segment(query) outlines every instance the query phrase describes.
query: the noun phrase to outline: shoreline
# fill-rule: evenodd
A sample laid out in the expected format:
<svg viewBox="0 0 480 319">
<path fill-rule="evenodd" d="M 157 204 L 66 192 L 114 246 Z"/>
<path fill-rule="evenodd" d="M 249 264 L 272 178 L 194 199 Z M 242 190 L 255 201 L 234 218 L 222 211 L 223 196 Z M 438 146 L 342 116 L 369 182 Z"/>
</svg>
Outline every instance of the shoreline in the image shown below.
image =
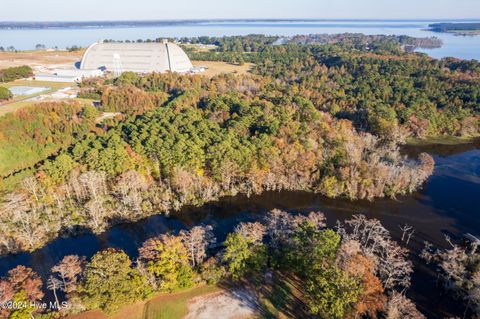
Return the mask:
<svg viewBox="0 0 480 319">
<path fill-rule="evenodd" d="M 251 196 L 261 195 L 270 191 L 264 189 L 262 192 L 248 195 L 248 194 L 240 192 L 233 194 L 222 194 L 207 201 L 185 204 L 175 209 L 171 209 L 164 211 L 160 211 L 150 212 L 131 220 L 113 221 L 108 222 L 106 226 L 99 232 L 95 232 L 80 225 L 73 225 L 45 241 L 39 246 L 32 250 L 25 249 L 21 249 L 14 251 L 5 251 L 0 253 L 0 258 L 14 257 L 23 254 L 31 254 L 43 249 L 57 240 L 66 239 L 74 239 L 81 236 L 88 235 L 99 237 L 103 236 L 116 227 L 126 226 L 145 221 L 152 217 L 159 216 L 164 216 L 168 218 L 173 215 L 181 214 L 182 211 L 189 211 L 192 209 L 200 209 L 205 206 L 214 205 L 226 199 L 227 200 L 235 198 L 237 196 L 245 196 L 249 198 Z M 403 146 L 407 147 L 429 147 L 437 145 L 440 146 L 453 146 L 451 147 L 473 144 L 480 141 L 479 138 L 462 139 L 449 137 L 450 138 L 433 138 L 422 141 L 416 141 L 416 145 L 412 140 Z M 369 201 L 366 199 L 356 199 L 354 200 L 343 197 L 330 198 L 323 194 L 312 191 L 299 189 L 297 190 L 284 190 L 282 191 L 305 192 L 314 195 L 324 196 L 327 200 L 345 200 L 351 203 Z M 373 202 L 388 199 L 388 196 L 374 198 Z M 410 156 L 419 156 L 415 152 L 407 155 Z M 405 196 L 412 196 L 415 193 L 405 194 Z M 475 145 L 474 149 L 478 149 L 478 145 Z M 461 140 L 463 142 L 452 142 Z"/>
</svg>

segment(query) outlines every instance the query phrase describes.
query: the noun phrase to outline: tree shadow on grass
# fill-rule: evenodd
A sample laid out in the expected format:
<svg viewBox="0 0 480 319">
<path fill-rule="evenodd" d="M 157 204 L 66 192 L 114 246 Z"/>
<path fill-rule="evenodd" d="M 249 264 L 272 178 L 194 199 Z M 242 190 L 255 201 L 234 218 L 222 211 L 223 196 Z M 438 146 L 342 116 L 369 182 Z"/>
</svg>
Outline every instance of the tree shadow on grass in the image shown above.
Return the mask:
<svg viewBox="0 0 480 319">
<path fill-rule="evenodd" d="M 265 277 L 261 278 L 253 276 L 237 281 L 225 281 L 219 284 L 220 287 L 228 291 L 238 298 L 244 298 L 243 302 L 248 306 L 253 307 L 259 314 L 261 318 L 279 318 L 280 316 L 288 318 L 310 318 L 311 316 L 302 298 L 302 283 L 296 278 L 292 276 L 283 274 L 279 272 L 274 272 L 267 281 Z M 247 291 L 255 298 L 245 298 L 245 293 L 237 293 L 242 290 Z"/>
</svg>

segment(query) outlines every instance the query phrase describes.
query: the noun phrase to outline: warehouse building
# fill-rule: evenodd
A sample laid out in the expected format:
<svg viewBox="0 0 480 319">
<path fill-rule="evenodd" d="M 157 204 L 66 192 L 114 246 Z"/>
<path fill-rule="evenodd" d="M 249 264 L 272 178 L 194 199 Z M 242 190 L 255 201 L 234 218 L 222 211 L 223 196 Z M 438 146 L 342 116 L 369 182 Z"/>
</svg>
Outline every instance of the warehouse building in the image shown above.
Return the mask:
<svg viewBox="0 0 480 319">
<path fill-rule="evenodd" d="M 162 73 L 168 71 L 182 73 L 189 72 L 193 67 L 191 61 L 182 49 L 176 44 L 165 41 L 161 43 L 95 43 L 88 48 L 84 55 L 80 65 L 80 69 L 85 70 L 90 70 L 103 68 L 118 75 L 123 72 L 130 71 L 140 73 L 144 73 L 157 72 Z"/>
</svg>

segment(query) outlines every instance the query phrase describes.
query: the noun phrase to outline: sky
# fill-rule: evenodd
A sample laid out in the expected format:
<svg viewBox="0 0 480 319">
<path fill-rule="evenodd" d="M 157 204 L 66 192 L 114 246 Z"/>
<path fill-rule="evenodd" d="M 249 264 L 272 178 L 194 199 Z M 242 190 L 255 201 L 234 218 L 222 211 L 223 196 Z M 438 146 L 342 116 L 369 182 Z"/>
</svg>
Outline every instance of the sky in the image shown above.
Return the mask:
<svg viewBox="0 0 480 319">
<path fill-rule="evenodd" d="M 75 21 L 106 20 L 201 19 L 284 18 L 356 19 L 471 19 L 480 18 L 480 0 L 237 0 L 233 1 L 225 0 L 82 0 L 75 1 L 69 0 L 0 0 L 3 4 L 0 13 L 0 21 Z"/>
</svg>

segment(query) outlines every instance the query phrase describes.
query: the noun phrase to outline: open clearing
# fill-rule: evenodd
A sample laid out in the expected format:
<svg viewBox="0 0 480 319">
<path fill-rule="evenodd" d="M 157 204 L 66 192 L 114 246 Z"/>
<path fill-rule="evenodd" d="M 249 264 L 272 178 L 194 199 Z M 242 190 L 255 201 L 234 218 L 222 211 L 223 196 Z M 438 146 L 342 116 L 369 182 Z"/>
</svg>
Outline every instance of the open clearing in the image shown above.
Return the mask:
<svg viewBox="0 0 480 319">
<path fill-rule="evenodd" d="M 81 60 L 84 51 L 82 50 L 73 52 L 63 51 L 33 51 L 11 52 L 0 52 L 0 69 L 18 66 L 27 65 L 40 72 L 50 69 L 61 68 L 59 69 L 72 68 L 75 63 Z"/>
<path fill-rule="evenodd" d="M 117 313 L 109 317 L 101 311 L 98 310 L 86 312 L 81 314 L 67 317 L 70 319 L 152 319 L 180 319 L 185 317 L 188 313 L 188 301 L 198 296 L 207 295 L 221 291 L 223 290 L 216 286 L 203 286 L 176 293 L 170 294 L 159 294 L 146 301 L 137 303 L 123 308 Z M 215 316 L 212 318 L 220 318 Z"/>
<path fill-rule="evenodd" d="M 211 77 L 221 74 L 226 73 L 245 74 L 249 72 L 255 64 L 250 63 L 246 63 L 243 65 L 238 65 L 224 62 L 214 61 L 192 61 L 193 67 L 205 67 L 206 71 L 199 74 Z"/>
<path fill-rule="evenodd" d="M 11 100 L 1 103 L 0 104 L 0 117 L 8 113 L 13 112 L 24 107 L 33 105 L 42 101 L 33 99 L 42 95 L 47 97 L 46 101 L 52 99 L 48 99 L 48 95 L 58 91 L 59 90 L 70 87 L 74 87 L 77 85 L 73 83 L 45 82 L 41 81 L 25 80 L 17 80 L 12 82 L 6 83 L 0 83 L 0 86 L 6 87 L 8 88 L 16 86 L 39 87 L 48 87 L 49 89 L 45 91 L 30 95 L 22 96 L 16 96 Z"/>
<path fill-rule="evenodd" d="M 183 318 L 188 319 L 208 319 L 212 318 L 233 319 L 253 318 L 256 315 L 258 307 L 258 302 L 255 296 L 249 291 L 245 289 L 239 289 L 232 291 L 228 291 L 219 292 L 204 296 L 197 297 L 189 301 L 188 308 L 188 314 Z"/>
</svg>

